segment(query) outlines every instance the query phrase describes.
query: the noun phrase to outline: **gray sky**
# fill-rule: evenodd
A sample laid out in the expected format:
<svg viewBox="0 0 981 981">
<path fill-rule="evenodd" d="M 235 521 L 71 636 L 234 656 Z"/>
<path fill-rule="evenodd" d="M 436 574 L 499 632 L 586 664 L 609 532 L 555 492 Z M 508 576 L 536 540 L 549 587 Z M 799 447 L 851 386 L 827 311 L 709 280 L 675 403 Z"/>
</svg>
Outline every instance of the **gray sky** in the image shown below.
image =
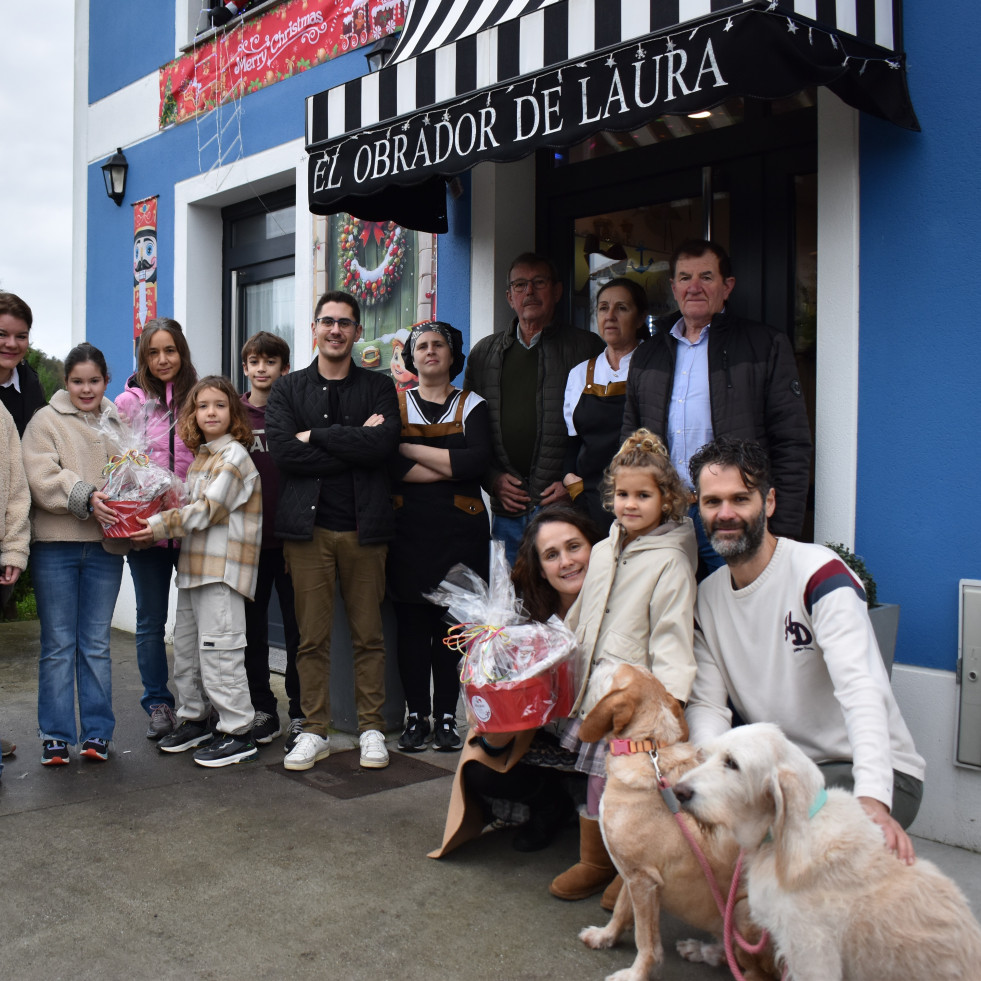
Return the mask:
<svg viewBox="0 0 981 981">
<path fill-rule="evenodd" d="M 70 346 L 72 207 L 73 48 L 74 4 L 62 1 L 47 5 L 0 0 L 0 36 L 3 40 L 3 54 L 0 58 L 0 275 L 0 288 L 19 294 L 32 308 L 35 321 L 31 333 L 32 345 L 53 356 L 64 357 Z"/>
</svg>

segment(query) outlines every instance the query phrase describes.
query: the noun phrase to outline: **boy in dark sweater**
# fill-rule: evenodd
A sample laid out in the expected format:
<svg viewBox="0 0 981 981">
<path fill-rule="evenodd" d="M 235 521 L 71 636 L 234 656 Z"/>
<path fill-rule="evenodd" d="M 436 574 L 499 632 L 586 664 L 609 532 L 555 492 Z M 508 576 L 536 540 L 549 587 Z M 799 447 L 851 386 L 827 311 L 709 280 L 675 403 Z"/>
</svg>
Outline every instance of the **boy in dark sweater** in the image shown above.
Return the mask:
<svg viewBox="0 0 981 981">
<path fill-rule="evenodd" d="M 253 438 L 250 455 L 260 474 L 262 484 L 263 516 L 262 544 L 254 602 L 246 603 L 246 636 L 245 665 L 255 717 L 252 735 L 255 742 L 267 744 L 281 734 L 276 700 L 269 683 L 268 609 L 273 584 L 276 588 L 284 629 L 287 658 L 285 685 L 289 703 L 289 721 L 285 749 L 288 753 L 302 728 L 299 682 L 296 667 L 299 633 L 294 608 L 294 596 L 291 578 L 285 566 L 282 544 L 275 536 L 275 519 L 279 490 L 279 474 L 267 450 L 265 430 L 265 409 L 269 393 L 275 381 L 289 371 L 290 349 L 285 340 L 267 331 L 260 331 L 248 339 L 242 349 L 243 371 L 251 389 L 241 397 L 252 424 Z"/>
</svg>

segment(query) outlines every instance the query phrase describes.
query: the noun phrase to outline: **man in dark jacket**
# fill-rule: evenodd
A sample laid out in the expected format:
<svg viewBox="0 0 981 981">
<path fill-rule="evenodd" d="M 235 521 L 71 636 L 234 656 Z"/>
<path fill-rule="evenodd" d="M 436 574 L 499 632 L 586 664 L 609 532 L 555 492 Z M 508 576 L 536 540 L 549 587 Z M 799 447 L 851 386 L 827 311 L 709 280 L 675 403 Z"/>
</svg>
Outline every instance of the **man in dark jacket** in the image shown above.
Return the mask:
<svg viewBox="0 0 981 981">
<path fill-rule="evenodd" d="M 639 347 L 630 364 L 622 436 L 642 426 L 665 438 L 672 460 L 682 479 L 691 486 L 687 463 L 699 448 L 720 435 L 758 441 L 769 455 L 777 501 L 776 511 L 768 522 L 773 534 L 791 538 L 801 534 L 810 472 L 811 434 L 792 347 L 784 332 L 734 315 L 724 306 L 735 285 L 728 254 L 721 246 L 706 240 L 688 240 L 678 247 L 671 259 L 671 287 L 680 312 L 658 320 L 653 337 Z M 699 539 L 699 579 L 724 563 L 705 538 L 696 506 L 691 512 Z"/>
<path fill-rule="evenodd" d="M 381 614 L 387 545 L 394 535 L 394 521 L 385 462 L 397 448 L 401 426 L 396 393 L 391 377 L 355 366 L 350 354 L 362 333 L 359 304 L 351 295 L 334 290 L 319 298 L 312 328 L 319 354 L 309 366 L 276 380 L 268 400 L 265 420 L 268 449 L 282 473 L 275 532 L 284 542 L 284 553 L 293 581 L 300 640 L 296 663 L 304 721 L 303 729 L 285 758 L 285 768 L 304 771 L 329 754 L 328 727 L 330 720 L 329 669 L 335 581 L 339 581 L 351 632 L 362 767 L 382 768 L 390 762 L 383 738 L 384 671 L 385 653 Z"/>
<path fill-rule="evenodd" d="M 506 298 L 517 316 L 509 328 L 478 341 L 468 357 L 464 386 L 485 398 L 490 410 L 494 459 L 483 484 L 491 496 L 493 514 L 492 537 L 504 542 L 509 562 L 513 565 L 524 528 L 537 508 L 569 497 L 562 481 L 568 437 L 563 412 L 564 391 L 571 368 L 605 349 L 597 334 L 555 324 L 553 318 L 563 287 L 551 260 L 532 253 L 521 254 L 510 265 Z"/>
<path fill-rule="evenodd" d="M 0 291 L 0 402 L 7 408 L 14 420 L 20 437 L 22 438 L 27 425 L 34 413 L 46 403 L 37 374 L 24 360 L 29 346 L 29 334 L 33 321 L 31 308 L 19 297 L 13 293 Z"/>
</svg>

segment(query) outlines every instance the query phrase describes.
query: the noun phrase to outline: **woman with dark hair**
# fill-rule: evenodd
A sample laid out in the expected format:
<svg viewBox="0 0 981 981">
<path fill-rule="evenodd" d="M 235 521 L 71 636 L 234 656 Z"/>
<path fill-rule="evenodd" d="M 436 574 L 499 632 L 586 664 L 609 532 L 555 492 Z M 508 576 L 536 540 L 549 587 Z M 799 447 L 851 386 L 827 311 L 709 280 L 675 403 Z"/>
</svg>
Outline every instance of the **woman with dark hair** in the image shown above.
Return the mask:
<svg viewBox="0 0 981 981">
<path fill-rule="evenodd" d="M 139 431 L 145 429 L 150 459 L 183 480 L 194 457 L 176 432 L 176 422 L 185 400 L 197 380 L 188 345 L 180 324 L 169 318 L 158 318 L 148 322 L 141 335 L 137 355 L 137 369 L 115 401 L 121 417 Z M 164 635 L 169 609 L 170 587 L 179 554 L 180 541 L 165 540 L 152 547 L 132 550 L 128 556 L 136 598 L 136 637 L 137 659 L 144 691 L 140 703 L 150 718 L 146 738 L 156 740 L 172 731 L 175 724 L 174 697 L 168 687 L 169 672 L 164 641 Z"/>
<path fill-rule="evenodd" d="M 618 449 L 626 396 L 626 381 L 632 353 L 650 335 L 646 323 L 648 301 L 643 286 L 626 277 L 618 277 L 604 283 L 597 294 L 595 314 L 598 332 L 608 346 L 603 353 L 574 367 L 569 375 L 564 398 L 564 413 L 570 439 L 566 462 L 567 472 L 563 482 L 575 500 L 580 495 L 591 517 L 604 532 L 608 532 L 613 520 L 613 513 L 603 508 L 600 489 L 604 471 Z"/>
<path fill-rule="evenodd" d="M 461 374 L 464 361 L 461 332 L 447 323 L 436 321 L 414 324 L 403 348 L 404 367 L 418 377 L 418 387 L 398 393 L 402 425 L 399 453 L 392 466 L 397 541 L 389 550 L 387 565 L 388 590 L 394 604 L 398 628 L 398 664 L 409 715 L 397 747 L 404 752 L 419 752 L 432 737 L 438 751 L 457 751 L 463 746 L 454 720 L 459 691 L 457 656 L 442 643 L 448 632 L 443 609 L 428 602 L 423 595 L 437 587 L 452 566 L 461 563 L 487 578 L 490 531 L 487 513 L 481 496 L 480 479 L 490 461 L 492 449 L 488 406 L 480 396 L 451 386 L 451 379 Z M 432 535 L 434 522 L 439 526 L 439 535 Z"/>
<path fill-rule="evenodd" d="M 573 813 L 573 803 L 565 784 L 576 758 L 559 748 L 555 725 L 514 733 L 488 733 L 469 736 L 454 781 L 442 844 L 430 857 L 441 857 L 471 838 L 477 837 L 486 824 L 503 814 L 507 823 L 517 815 L 528 818 L 515 834 L 512 844 L 516 850 L 530 852 L 545 848 Z M 511 578 L 533 619 L 544 621 L 554 615 L 564 617 L 575 600 L 584 582 L 591 549 L 601 536 L 589 517 L 579 508 L 556 503 L 538 510 L 524 532 Z"/>
<path fill-rule="evenodd" d="M 129 547 L 125 540 L 104 541 L 101 524 L 110 525 L 117 519 L 103 491 L 103 468 L 120 449 L 104 431 L 122 432 L 118 412 L 104 394 L 109 377 L 104 355 L 85 342 L 72 349 L 65 360 L 66 391 L 55 391 L 48 405 L 38 410 L 28 425 L 23 440 L 23 459 L 33 502 L 30 562 L 41 628 L 38 698 L 38 727 L 43 744 L 42 765 L 69 764 L 69 748 L 82 740 L 81 756 L 96 761 L 106 761 L 114 730 L 109 643 L 112 617 L 121 580 L 123 563 L 121 552 Z M 75 724 L 76 678 L 80 731 Z M 102 428 L 93 424 L 102 417 Z"/>
</svg>

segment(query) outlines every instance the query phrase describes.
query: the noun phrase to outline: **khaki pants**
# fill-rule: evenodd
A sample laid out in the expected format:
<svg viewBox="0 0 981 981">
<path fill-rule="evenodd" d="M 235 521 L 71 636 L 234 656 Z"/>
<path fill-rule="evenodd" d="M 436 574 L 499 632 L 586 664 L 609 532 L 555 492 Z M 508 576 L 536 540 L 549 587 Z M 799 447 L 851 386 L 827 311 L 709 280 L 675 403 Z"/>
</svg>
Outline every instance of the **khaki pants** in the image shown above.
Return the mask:
<svg viewBox="0 0 981 981">
<path fill-rule="evenodd" d="M 333 623 L 335 583 L 339 584 L 351 632 L 356 706 L 360 733 L 370 729 L 383 730 L 385 652 L 381 611 L 385 588 L 385 565 L 387 545 L 359 545 L 356 532 L 337 532 L 315 527 L 311 541 L 288 541 L 284 543 L 284 554 L 292 577 L 300 641 L 296 662 L 305 730 L 326 737 L 330 720 L 330 648 Z"/>
<path fill-rule="evenodd" d="M 179 589 L 174 636 L 174 681 L 178 698 L 177 716 L 182 720 L 198 721 L 207 719 L 212 705 L 218 711 L 220 732 L 243 736 L 252 728 L 254 717 L 244 663 L 245 639 L 244 597 L 224 583 L 209 583 L 198 587 Z"/>
</svg>

